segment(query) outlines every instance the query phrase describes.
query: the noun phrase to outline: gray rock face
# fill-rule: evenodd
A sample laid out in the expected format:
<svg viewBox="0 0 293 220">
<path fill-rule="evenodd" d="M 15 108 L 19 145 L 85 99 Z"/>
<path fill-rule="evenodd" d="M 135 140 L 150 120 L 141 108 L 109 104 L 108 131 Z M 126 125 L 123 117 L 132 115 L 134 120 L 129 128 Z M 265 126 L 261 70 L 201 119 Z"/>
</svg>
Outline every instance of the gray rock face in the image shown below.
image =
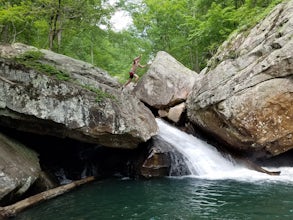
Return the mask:
<svg viewBox="0 0 293 220">
<path fill-rule="evenodd" d="M 146 178 L 158 177 L 171 176 L 178 176 L 189 175 L 190 172 L 186 163 L 186 158 L 171 145 L 159 137 L 156 136 L 151 139 L 150 147 L 150 151 L 148 156 L 144 162 L 142 166 L 140 171 L 142 176 Z"/>
<path fill-rule="evenodd" d="M 0 201 L 5 197 L 19 195 L 23 194 L 35 181 L 38 177 L 41 170 L 39 163 L 38 156 L 34 151 L 30 150 L 24 146 L 9 138 L 1 134 L 0 135 Z M 7 202 L 9 199 L 7 198 Z"/>
<path fill-rule="evenodd" d="M 67 74 L 69 79 L 63 80 L 35 68 L 26 66 L 15 61 L 14 58 L 25 52 L 38 49 L 21 44 L 15 44 L 11 46 L 0 46 L 0 125 L 35 133 L 53 135 L 59 137 L 67 137 L 86 142 L 99 144 L 110 147 L 129 148 L 135 148 L 139 143 L 144 142 L 157 133 L 157 126 L 153 115 L 138 99 L 130 95 L 119 92 L 119 83 L 114 80 L 105 72 L 87 63 L 45 50 L 41 50 L 43 57 L 38 60 L 38 64 L 55 69 Z"/>
<path fill-rule="evenodd" d="M 293 50 L 293 43 L 292 39 L 293 27 L 293 0 L 279 5 L 268 16 L 248 33 L 244 33 L 232 36 L 230 40 L 225 42 L 211 61 L 208 69 L 201 73 L 199 78 L 196 82 L 192 93 L 187 101 L 187 111 L 189 119 L 194 123 L 223 139 L 232 146 L 238 149 L 242 149 L 268 152 L 272 155 L 277 155 L 293 148 Z"/>
<path fill-rule="evenodd" d="M 157 55 L 146 74 L 142 78 L 134 90 L 136 96 L 145 103 L 157 109 L 162 109 L 170 107 L 185 101 L 190 93 L 195 81 L 197 74 L 185 67 L 174 58 L 165 52 L 161 51 Z"/>
</svg>

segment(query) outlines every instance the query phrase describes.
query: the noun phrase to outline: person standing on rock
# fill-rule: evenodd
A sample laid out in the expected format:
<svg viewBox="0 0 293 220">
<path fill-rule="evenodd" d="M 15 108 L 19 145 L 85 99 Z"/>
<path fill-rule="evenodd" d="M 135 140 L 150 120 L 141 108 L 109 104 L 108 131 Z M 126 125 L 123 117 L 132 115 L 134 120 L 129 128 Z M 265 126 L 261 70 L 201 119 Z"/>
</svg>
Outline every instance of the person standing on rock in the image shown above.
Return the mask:
<svg viewBox="0 0 293 220">
<path fill-rule="evenodd" d="M 145 66 L 147 65 L 141 65 L 140 62 L 142 55 L 137 56 L 139 57 L 134 58 L 131 69 L 129 73 L 129 78 L 127 82 L 123 85 L 122 89 L 123 89 L 131 82 L 134 77 L 135 77 L 135 82 L 136 84 L 139 79 L 139 77 L 136 73 L 136 71 L 138 67 L 143 68 L 147 67 Z"/>
</svg>

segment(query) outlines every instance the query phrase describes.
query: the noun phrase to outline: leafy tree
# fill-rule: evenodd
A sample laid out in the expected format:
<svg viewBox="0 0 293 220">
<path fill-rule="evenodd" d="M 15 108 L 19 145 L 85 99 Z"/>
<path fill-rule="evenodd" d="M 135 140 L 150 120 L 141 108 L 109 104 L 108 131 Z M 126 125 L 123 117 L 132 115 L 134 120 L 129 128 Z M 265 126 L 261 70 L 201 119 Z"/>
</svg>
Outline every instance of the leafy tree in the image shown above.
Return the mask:
<svg viewBox="0 0 293 220">
<path fill-rule="evenodd" d="M 91 31 L 91 28 L 96 26 L 103 15 L 109 12 L 102 8 L 102 4 L 101 0 L 82 0 L 78 1 L 66 0 L 39 0 L 39 4 L 43 5 L 43 13 L 48 23 L 49 29 L 49 47 L 50 49 L 62 52 L 61 46 L 62 47 L 61 43 L 64 37 L 73 37 L 80 32 Z"/>
<path fill-rule="evenodd" d="M 207 61 L 215 52 L 221 43 L 228 37 L 230 33 L 240 28 L 244 25 L 248 28 L 252 26 L 256 21 L 260 19 L 268 12 L 271 7 L 282 1 L 280 0 L 268 0 L 264 1 L 256 0 L 185 0 L 178 1 L 170 0 L 142 0 L 144 6 L 139 10 L 131 10 L 133 15 L 136 27 L 151 40 L 153 47 L 153 51 L 164 50 L 170 53 L 178 60 L 187 66 L 197 71 L 205 67 Z"/>
<path fill-rule="evenodd" d="M 237 22 L 233 16 L 233 10 L 232 6 L 223 8 L 221 5 L 214 3 L 210 7 L 210 8 L 204 16 L 201 16 L 201 21 L 196 23 L 190 31 L 189 38 L 194 40 L 194 41 L 197 46 L 199 52 L 201 68 L 205 66 L 206 61 L 215 53 L 218 47 L 237 26 Z"/>
<path fill-rule="evenodd" d="M 160 50 L 165 50 L 186 66 L 197 71 L 205 67 L 207 61 L 213 54 L 230 33 L 244 26 L 249 28 L 269 11 L 272 7 L 282 0 L 182 0 L 141 0 L 138 6 L 137 1 L 121 0 L 114 6 L 109 5 L 106 0 L 0 0 L 0 42 L 5 43 L 21 42 L 41 48 L 47 48 L 72 57 L 89 62 L 106 70 L 122 81 L 127 78 L 132 59 L 139 54 L 144 54 L 142 62 L 145 62 Z M 113 32 L 108 18 L 118 9 L 128 10 L 132 14 L 134 21 L 134 26 L 121 32 Z M 105 28 L 101 29 L 101 23 Z M 144 74 L 143 70 L 139 74 Z"/>
<path fill-rule="evenodd" d="M 25 3 L 21 1 L 6 1 L 2 0 L 0 3 L 0 24 L 1 42 L 5 43 L 14 42 L 19 38 L 25 40 L 29 38 L 29 30 L 33 28 L 33 23 L 37 20 L 33 13 L 30 9 L 31 4 L 30 0 Z"/>
<path fill-rule="evenodd" d="M 193 60 L 193 56 L 191 55 L 193 48 L 188 39 L 188 28 L 183 25 L 185 20 L 185 16 L 188 10 L 188 1 L 186 0 L 179 1 L 171 0 L 144 0 L 145 7 L 141 7 L 140 10 L 136 10 L 132 12 L 134 19 L 134 23 L 140 33 L 147 38 L 152 42 L 153 49 L 153 53 L 156 53 L 158 51 L 163 50 L 171 54 L 177 58 L 180 62 L 187 61 L 185 64 L 188 63 L 187 66 L 192 67 Z"/>
</svg>

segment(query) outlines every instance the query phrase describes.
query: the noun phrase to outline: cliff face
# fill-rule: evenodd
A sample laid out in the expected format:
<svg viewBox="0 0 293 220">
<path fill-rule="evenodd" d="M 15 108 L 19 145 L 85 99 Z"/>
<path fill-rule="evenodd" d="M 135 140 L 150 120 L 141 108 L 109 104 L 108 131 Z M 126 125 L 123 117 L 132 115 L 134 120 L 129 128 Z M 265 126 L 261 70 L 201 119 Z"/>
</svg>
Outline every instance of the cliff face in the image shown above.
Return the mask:
<svg viewBox="0 0 293 220">
<path fill-rule="evenodd" d="M 187 101 L 187 110 L 190 121 L 222 139 L 236 149 L 267 152 L 271 155 L 278 155 L 293 148 L 293 35 L 293 0 L 279 5 L 262 21 L 258 25 L 248 32 L 236 35 L 222 45 L 218 53 L 211 59 L 208 69 L 201 73 L 199 79 L 197 79 L 193 90 Z"/>
<path fill-rule="evenodd" d="M 137 98 L 119 91 L 119 84 L 104 71 L 87 63 L 45 50 L 41 50 L 21 44 L 15 44 L 11 46 L 0 46 L 0 125 L 24 131 L 61 137 L 67 137 L 85 142 L 94 143 L 109 147 L 128 148 L 136 148 L 138 144 L 147 140 L 157 132 L 157 126 L 152 114 Z"/>
</svg>

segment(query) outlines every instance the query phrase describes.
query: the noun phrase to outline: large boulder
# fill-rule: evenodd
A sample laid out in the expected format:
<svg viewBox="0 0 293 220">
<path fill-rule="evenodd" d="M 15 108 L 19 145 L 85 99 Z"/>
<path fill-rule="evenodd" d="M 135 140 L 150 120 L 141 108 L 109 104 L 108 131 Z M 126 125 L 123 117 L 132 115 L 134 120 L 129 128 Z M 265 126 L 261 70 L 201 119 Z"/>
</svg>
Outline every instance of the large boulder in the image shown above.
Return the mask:
<svg viewBox="0 0 293 220">
<path fill-rule="evenodd" d="M 24 131 L 61 137 L 66 137 L 90 143 L 94 143 L 109 147 L 134 148 L 140 143 L 146 141 L 157 133 L 157 125 L 154 117 L 149 109 L 135 97 L 125 93 L 121 93 L 119 83 L 112 78 L 104 71 L 87 63 L 45 50 L 41 50 L 21 44 L 14 44 L 0 47 L 0 125 Z"/>
<path fill-rule="evenodd" d="M 41 171 L 38 158 L 38 154 L 19 143 L 7 137 L 0 133 L 0 202 L 9 202 L 9 199 L 15 196 L 19 196 L 26 192 L 29 188 L 37 179 Z"/>
<path fill-rule="evenodd" d="M 210 62 L 208 69 L 201 73 L 195 84 L 194 89 L 187 101 L 187 113 L 190 121 L 219 137 L 236 149 L 259 151 L 273 155 L 278 155 L 293 148 L 293 43 L 292 39 L 293 25 L 293 0 L 278 5 L 268 16 L 250 31 L 232 36 L 229 41 L 225 42 Z"/>
<path fill-rule="evenodd" d="M 193 87 L 195 80 L 197 77 L 197 73 L 187 68 L 170 55 L 163 51 L 157 52 L 157 54 L 153 62 L 149 68 L 147 72 L 138 83 L 134 90 L 135 95 L 142 101 L 148 105 L 154 108 L 159 109 L 163 109 L 171 107 L 183 102 L 186 100 Z"/>
</svg>

